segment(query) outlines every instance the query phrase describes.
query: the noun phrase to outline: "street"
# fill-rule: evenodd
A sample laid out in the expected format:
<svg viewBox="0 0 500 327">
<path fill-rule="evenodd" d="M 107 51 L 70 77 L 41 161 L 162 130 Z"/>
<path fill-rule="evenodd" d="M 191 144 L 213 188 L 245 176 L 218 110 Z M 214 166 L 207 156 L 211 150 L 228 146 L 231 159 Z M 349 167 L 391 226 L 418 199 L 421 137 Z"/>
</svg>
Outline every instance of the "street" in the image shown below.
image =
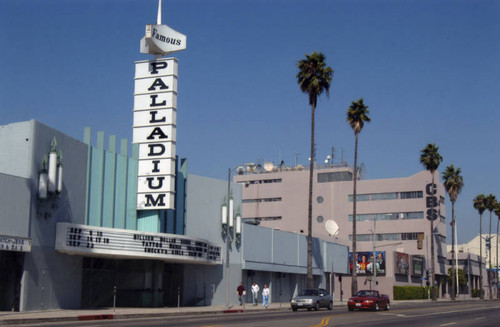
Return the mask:
<svg viewBox="0 0 500 327">
<path fill-rule="evenodd" d="M 138 318 L 92 321 L 88 321 L 30 324 L 21 326 L 80 326 L 84 327 L 139 326 L 188 326 L 211 327 L 235 326 L 244 327 L 287 326 L 293 327 L 348 326 L 462 326 L 480 327 L 485 326 L 500 326 L 500 301 L 475 301 L 473 302 L 441 303 L 399 303 L 393 304 L 390 311 L 373 312 L 369 311 L 359 311 L 349 312 L 343 307 L 336 307 L 331 311 L 326 310 L 314 311 L 303 311 L 293 312 L 284 308 L 280 311 L 258 311 L 239 313 L 197 314 L 148 318 Z"/>
</svg>

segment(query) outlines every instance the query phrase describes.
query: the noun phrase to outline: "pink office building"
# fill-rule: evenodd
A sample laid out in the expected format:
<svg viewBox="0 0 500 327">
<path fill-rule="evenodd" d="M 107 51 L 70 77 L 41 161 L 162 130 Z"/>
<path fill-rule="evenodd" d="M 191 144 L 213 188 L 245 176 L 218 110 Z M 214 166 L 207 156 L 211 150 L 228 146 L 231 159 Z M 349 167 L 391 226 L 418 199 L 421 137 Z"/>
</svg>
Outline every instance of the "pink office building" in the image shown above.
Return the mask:
<svg viewBox="0 0 500 327">
<path fill-rule="evenodd" d="M 431 226 L 430 217 L 434 217 L 435 238 L 434 248 L 436 284 L 440 287 L 439 297 L 445 296 L 446 257 L 446 222 L 445 191 L 436 172 L 434 186 L 431 181 L 431 174 L 427 171 L 422 171 L 408 177 L 357 181 L 357 253 L 358 289 L 377 289 L 393 298 L 393 286 L 426 286 L 426 271 L 431 272 Z M 242 203 L 242 217 L 245 222 L 307 235 L 309 170 L 301 166 L 291 168 L 282 166 L 277 167 L 267 162 L 263 169 L 258 166 L 253 171 L 234 176 L 234 181 L 243 184 Z M 325 165 L 314 169 L 312 229 L 313 237 L 337 242 L 352 246 L 353 183 L 352 178 L 352 168 L 345 165 Z M 326 276 L 326 280 L 334 280 L 335 298 L 340 299 L 342 291 L 343 299 L 350 297 L 351 287 L 350 271 L 346 271 L 342 278 Z M 377 257 L 375 275 L 372 268 L 373 254 Z"/>
</svg>

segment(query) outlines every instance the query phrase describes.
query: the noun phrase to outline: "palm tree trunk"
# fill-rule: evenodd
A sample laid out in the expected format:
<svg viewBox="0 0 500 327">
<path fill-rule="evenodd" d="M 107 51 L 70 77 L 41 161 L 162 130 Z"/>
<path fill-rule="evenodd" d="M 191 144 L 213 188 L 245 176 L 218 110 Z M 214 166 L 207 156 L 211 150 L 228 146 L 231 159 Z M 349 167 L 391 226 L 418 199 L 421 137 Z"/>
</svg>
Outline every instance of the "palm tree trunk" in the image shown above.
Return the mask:
<svg viewBox="0 0 500 327">
<path fill-rule="evenodd" d="M 356 247 L 357 243 L 357 232 L 356 227 L 357 217 L 356 213 L 357 197 L 357 159 L 358 141 L 358 137 L 359 133 L 355 133 L 355 149 L 354 160 L 353 183 L 353 214 L 352 237 L 352 279 L 351 290 L 353 297 L 357 292 L 358 286 L 357 282 L 356 259 L 356 255 L 357 251 Z"/>
<path fill-rule="evenodd" d="M 314 154 L 315 115 L 315 104 L 312 104 L 311 111 L 311 144 L 310 153 L 311 151 L 310 160 L 309 190 L 308 199 L 308 226 L 307 249 L 307 288 L 313 288 L 312 260 L 312 207 L 313 185 Z"/>
<path fill-rule="evenodd" d="M 491 272 L 492 265 L 491 262 L 491 234 L 492 216 L 492 212 L 490 209 L 489 233 L 489 244 L 490 244 L 488 249 L 486 249 L 489 253 L 489 266 L 490 270 L 487 270 L 488 274 L 488 287 L 490 295 L 490 299 L 493 299 L 492 289 Z"/>
<path fill-rule="evenodd" d="M 452 282 L 451 299 L 455 301 L 455 294 L 459 292 L 455 292 L 455 288 L 457 287 L 458 289 L 458 285 L 456 285 L 456 278 L 454 277 L 456 273 L 455 262 L 455 227 L 456 229 L 455 223 L 454 206 L 454 202 L 452 202 L 452 248 L 451 255 L 452 261 L 452 274 L 450 274 L 452 278 Z"/>
<path fill-rule="evenodd" d="M 499 223 L 500 217 L 498 217 L 497 223 L 496 242 L 496 268 L 495 279 L 496 283 L 497 299 L 499 296 L 498 285 L 499 283 L 498 278 L 499 270 L 498 272 L 499 267 L 498 258 L 499 258 L 498 253 L 498 241 L 499 227 Z"/>
<path fill-rule="evenodd" d="M 482 271 L 483 273 L 482 266 L 482 215 L 480 212 L 480 234 L 479 232 L 480 240 L 480 256 L 479 260 L 480 276 L 480 298 L 483 299 L 484 299 L 483 285 L 483 276 Z"/>
<path fill-rule="evenodd" d="M 431 229 L 430 235 L 431 239 L 431 279 L 432 301 L 437 301 L 436 287 L 435 282 L 435 263 L 434 242 L 434 212 L 432 212 L 431 223 L 430 227 Z M 434 172 L 432 172 L 432 187 L 434 187 Z M 434 206 L 430 209 L 434 210 Z"/>
</svg>

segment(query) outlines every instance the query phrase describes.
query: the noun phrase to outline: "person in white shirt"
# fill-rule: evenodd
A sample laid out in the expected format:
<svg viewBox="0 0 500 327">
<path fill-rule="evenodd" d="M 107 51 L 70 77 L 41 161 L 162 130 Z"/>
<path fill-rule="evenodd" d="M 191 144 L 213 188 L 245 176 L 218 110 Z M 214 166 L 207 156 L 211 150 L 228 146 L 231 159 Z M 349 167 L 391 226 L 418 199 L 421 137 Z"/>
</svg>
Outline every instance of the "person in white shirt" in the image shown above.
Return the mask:
<svg viewBox="0 0 500 327">
<path fill-rule="evenodd" d="M 265 284 L 262 292 L 263 300 L 263 306 L 267 309 L 269 305 L 269 301 L 270 291 L 266 284 Z"/>
<path fill-rule="evenodd" d="M 253 284 L 251 288 L 252 293 L 253 305 L 256 306 L 258 301 L 258 293 L 260 289 L 257 283 L 255 282 L 253 282 Z"/>
</svg>

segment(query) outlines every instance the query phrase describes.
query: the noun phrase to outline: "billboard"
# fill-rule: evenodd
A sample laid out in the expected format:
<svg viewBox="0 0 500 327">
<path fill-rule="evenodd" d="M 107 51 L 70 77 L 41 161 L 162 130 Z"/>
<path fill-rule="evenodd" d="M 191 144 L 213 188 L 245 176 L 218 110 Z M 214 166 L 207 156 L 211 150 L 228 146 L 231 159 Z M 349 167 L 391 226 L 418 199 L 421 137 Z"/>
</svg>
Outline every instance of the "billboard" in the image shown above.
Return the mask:
<svg viewBox="0 0 500 327">
<path fill-rule="evenodd" d="M 408 275 L 409 273 L 409 255 L 405 253 L 399 252 L 394 252 L 394 270 L 395 274 L 402 275 Z"/>
<path fill-rule="evenodd" d="M 356 253 L 356 271 L 358 275 L 373 275 L 373 252 L 361 251 Z M 386 255 L 385 251 L 376 251 L 375 254 L 376 258 L 375 267 L 377 276 L 385 276 L 386 272 Z M 349 259 L 350 271 L 352 274 L 352 252 L 349 253 Z"/>
<path fill-rule="evenodd" d="M 412 276 L 421 277 L 424 275 L 425 267 L 424 262 L 425 264 L 424 257 L 422 256 L 417 255 L 413 255 L 411 256 L 412 268 Z"/>
</svg>

